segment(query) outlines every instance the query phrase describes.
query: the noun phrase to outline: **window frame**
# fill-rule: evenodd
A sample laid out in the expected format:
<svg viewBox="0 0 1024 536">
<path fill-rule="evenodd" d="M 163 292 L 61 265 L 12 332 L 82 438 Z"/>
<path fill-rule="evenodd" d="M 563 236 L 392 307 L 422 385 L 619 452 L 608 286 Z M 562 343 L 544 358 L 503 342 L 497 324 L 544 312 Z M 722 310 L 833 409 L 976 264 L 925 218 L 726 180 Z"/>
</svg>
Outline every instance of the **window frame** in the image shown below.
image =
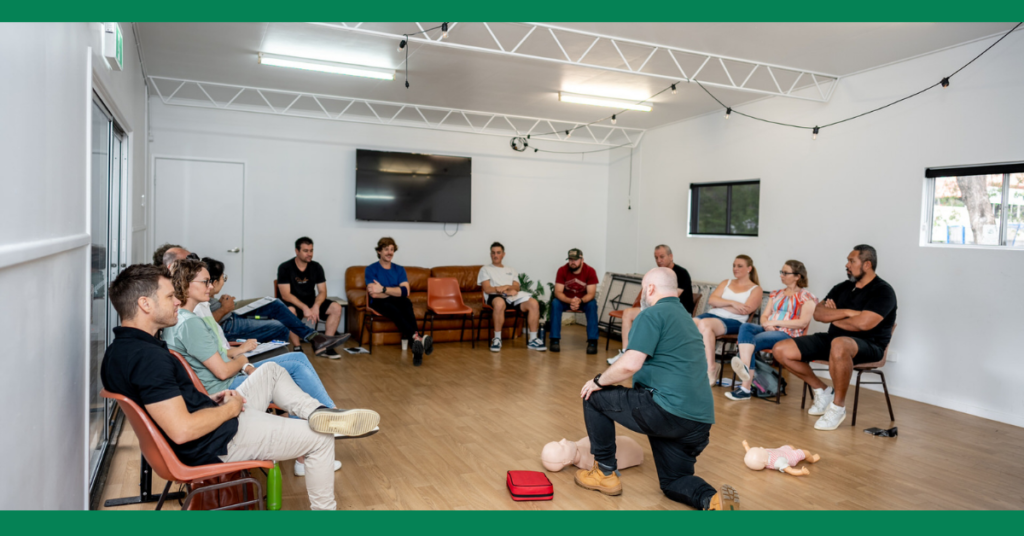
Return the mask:
<svg viewBox="0 0 1024 536">
<path fill-rule="evenodd" d="M 988 164 L 957 166 L 931 167 L 925 169 L 924 221 L 922 225 L 921 242 L 921 247 L 929 247 L 963 249 L 988 249 L 1016 251 L 1024 251 L 1021 247 L 1007 245 L 1008 224 L 1009 214 L 1010 177 L 1015 174 L 1024 173 L 1024 161 Z M 1000 225 L 999 238 L 999 244 L 952 244 L 932 241 L 933 234 L 936 180 L 942 178 L 977 176 L 983 175 L 1002 175 L 1001 204 L 1002 208 L 999 218 Z"/>
<path fill-rule="evenodd" d="M 689 183 L 689 203 L 688 236 L 703 236 L 737 238 L 758 238 L 760 229 L 760 179 L 753 179 L 713 182 Z M 726 230 L 731 229 L 732 205 L 732 187 L 739 185 L 749 185 L 758 184 L 758 221 L 757 232 L 752 234 L 705 232 L 697 232 L 699 213 L 698 209 L 699 201 L 699 189 L 703 187 L 717 187 L 726 186 Z"/>
</svg>

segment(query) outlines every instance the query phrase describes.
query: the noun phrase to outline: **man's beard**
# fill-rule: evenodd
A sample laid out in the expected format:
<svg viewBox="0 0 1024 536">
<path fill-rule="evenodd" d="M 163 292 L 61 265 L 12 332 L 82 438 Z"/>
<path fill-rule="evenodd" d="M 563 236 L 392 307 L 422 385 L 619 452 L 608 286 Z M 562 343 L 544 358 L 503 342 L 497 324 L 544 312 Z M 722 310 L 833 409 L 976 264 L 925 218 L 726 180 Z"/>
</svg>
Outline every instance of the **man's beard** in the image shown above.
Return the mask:
<svg viewBox="0 0 1024 536">
<path fill-rule="evenodd" d="M 640 306 L 641 312 L 650 306 L 649 302 L 647 300 L 647 288 L 643 286 L 641 293 Z"/>
<path fill-rule="evenodd" d="M 866 272 L 860 272 L 862 273 L 858 276 L 854 276 L 849 270 L 847 273 L 849 281 L 855 283 L 859 282 L 864 276 Z"/>
</svg>

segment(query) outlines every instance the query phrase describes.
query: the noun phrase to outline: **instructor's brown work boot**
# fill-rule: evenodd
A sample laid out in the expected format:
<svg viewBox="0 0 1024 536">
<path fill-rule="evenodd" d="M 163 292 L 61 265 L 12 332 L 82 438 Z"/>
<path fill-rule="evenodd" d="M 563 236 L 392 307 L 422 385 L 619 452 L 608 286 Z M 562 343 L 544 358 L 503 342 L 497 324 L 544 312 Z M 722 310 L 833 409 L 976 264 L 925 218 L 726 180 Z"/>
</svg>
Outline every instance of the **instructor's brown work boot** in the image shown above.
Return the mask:
<svg viewBox="0 0 1024 536">
<path fill-rule="evenodd" d="M 604 475 L 599 466 L 596 460 L 591 470 L 578 470 L 575 475 L 575 483 L 579 486 L 589 490 L 593 490 L 598 491 L 606 495 L 618 496 L 622 494 L 622 486 L 619 478 L 614 472 L 609 475 Z"/>
<path fill-rule="evenodd" d="M 723 485 L 718 493 L 713 496 L 710 501 L 707 510 L 720 510 L 724 511 L 733 510 L 740 510 L 740 500 L 738 492 L 732 487 L 728 485 Z"/>
</svg>

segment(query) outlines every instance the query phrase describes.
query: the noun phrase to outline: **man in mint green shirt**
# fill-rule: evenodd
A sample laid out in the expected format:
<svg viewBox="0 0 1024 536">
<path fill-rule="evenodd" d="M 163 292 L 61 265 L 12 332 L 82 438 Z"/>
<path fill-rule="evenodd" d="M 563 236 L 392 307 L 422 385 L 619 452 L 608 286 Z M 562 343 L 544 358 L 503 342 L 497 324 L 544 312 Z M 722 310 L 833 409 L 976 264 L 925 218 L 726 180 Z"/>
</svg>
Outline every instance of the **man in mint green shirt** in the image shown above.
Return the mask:
<svg viewBox="0 0 1024 536">
<path fill-rule="evenodd" d="M 679 300 L 675 272 L 666 268 L 655 268 L 644 275 L 640 311 L 629 332 L 629 345 L 622 357 L 604 372 L 583 385 L 584 416 L 595 462 L 592 470 L 578 470 L 575 479 L 577 485 L 609 495 L 621 495 L 622 486 L 617 474 L 615 432 L 615 422 L 635 432 L 647 435 L 651 445 L 662 491 L 671 499 L 701 510 L 738 509 L 738 498 L 733 487 L 723 486 L 720 492 L 694 474 L 696 458 L 708 445 L 710 429 L 714 421 L 713 399 L 706 373 L 707 368 L 702 339 L 690 315 Z M 630 378 L 634 381 L 631 389 L 616 384 Z"/>
</svg>

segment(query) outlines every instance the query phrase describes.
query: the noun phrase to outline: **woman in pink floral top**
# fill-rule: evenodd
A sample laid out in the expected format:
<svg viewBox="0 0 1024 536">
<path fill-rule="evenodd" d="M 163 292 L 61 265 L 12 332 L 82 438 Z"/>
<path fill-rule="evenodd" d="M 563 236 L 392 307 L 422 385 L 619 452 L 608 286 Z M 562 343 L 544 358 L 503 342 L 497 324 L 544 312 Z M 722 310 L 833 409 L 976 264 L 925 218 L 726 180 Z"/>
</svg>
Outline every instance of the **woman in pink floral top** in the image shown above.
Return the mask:
<svg viewBox="0 0 1024 536">
<path fill-rule="evenodd" d="M 738 336 L 739 355 L 732 360 L 732 367 L 737 376 L 742 380 L 742 385 L 736 387 L 724 396 L 733 400 L 745 400 L 751 397 L 750 391 L 753 375 L 751 368 L 752 356 L 757 352 L 770 349 L 781 340 L 805 335 L 814 313 L 818 301 L 816 297 L 807 290 L 808 281 L 806 268 L 802 262 L 794 260 L 788 260 L 780 271 L 781 282 L 787 287 L 772 292 L 761 316 L 761 324 L 744 323 L 740 328 Z"/>
</svg>

